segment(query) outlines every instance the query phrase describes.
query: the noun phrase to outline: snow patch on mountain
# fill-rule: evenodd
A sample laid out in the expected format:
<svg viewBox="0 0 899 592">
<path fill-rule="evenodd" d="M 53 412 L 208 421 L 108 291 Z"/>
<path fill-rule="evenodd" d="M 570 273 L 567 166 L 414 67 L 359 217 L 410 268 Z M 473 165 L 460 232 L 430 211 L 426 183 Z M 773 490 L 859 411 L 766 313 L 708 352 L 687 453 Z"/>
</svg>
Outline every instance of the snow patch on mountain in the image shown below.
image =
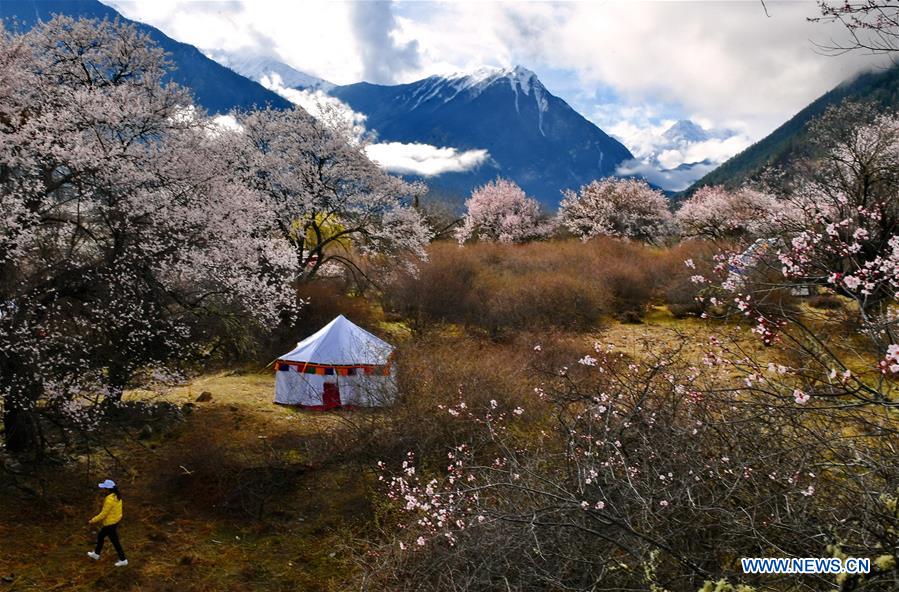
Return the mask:
<svg viewBox="0 0 899 592">
<path fill-rule="evenodd" d="M 333 83 L 297 70 L 286 64 L 268 56 L 255 54 L 241 54 L 207 49 L 202 52 L 211 59 L 247 78 L 259 82 L 264 78 L 278 76 L 284 86 L 291 88 L 306 89 L 327 91 L 334 87 Z"/>
<path fill-rule="evenodd" d="M 432 100 L 439 100 L 443 103 L 447 103 L 464 94 L 468 98 L 475 98 L 495 84 L 508 84 L 514 93 L 514 105 L 516 112 L 520 114 L 519 93 L 534 100 L 537 107 L 538 117 L 538 130 L 545 136 L 543 128 L 543 114 L 549 109 L 549 102 L 546 97 L 547 91 L 534 72 L 521 66 L 510 68 L 482 67 L 466 72 L 459 72 L 445 76 L 433 76 L 426 79 L 410 96 L 416 101 L 410 110 L 416 109 Z"/>
</svg>

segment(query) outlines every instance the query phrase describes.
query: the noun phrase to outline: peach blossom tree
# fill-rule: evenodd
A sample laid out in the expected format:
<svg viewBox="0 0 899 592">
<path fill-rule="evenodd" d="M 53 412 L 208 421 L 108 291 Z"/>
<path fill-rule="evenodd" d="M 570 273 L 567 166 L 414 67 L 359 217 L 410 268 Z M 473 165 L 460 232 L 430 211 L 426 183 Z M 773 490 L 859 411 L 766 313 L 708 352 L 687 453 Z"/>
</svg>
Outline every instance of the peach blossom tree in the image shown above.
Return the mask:
<svg viewBox="0 0 899 592">
<path fill-rule="evenodd" d="M 163 81 L 168 62 L 163 52 L 135 28 L 107 21 L 74 20 L 60 15 L 22 35 L 0 35 L 0 189 L 0 379 L 6 447 L 12 451 L 40 448 L 45 436 L 37 415 L 51 416 L 61 431 L 96 426 L 105 403 L 115 403 L 137 376 L 169 376 L 182 362 L 200 354 L 210 335 L 203 333 L 213 319 L 229 318 L 240 324 L 271 323 L 295 305 L 289 289 L 294 269 L 287 246 L 271 232 L 270 212 L 256 194 L 233 182 L 215 157 L 217 148 L 212 127 L 184 89 Z"/>
<path fill-rule="evenodd" d="M 728 239 L 732 240 L 758 237 L 769 230 L 775 217 L 783 206 L 770 194 L 746 188 L 732 191 L 720 186 L 703 186 L 679 206 L 675 216 L 680 232 L 684 237 L 718 240 Z"/>
<path fill-rule="evenodd" d="M 671 217 L 668 200 L 661 192 L 653 189 L 643 180 L 606 178 L 594 181 L 580 188 L 578 192 L 567 190 L 560 205 L 559 218 L 561 224 L 576 236 L 586 240 L 601 235 L 613 236 L 653 243 L 661 241 L 670 231 Z"/>
<path fill-rule="evenodd" d="M 541 211 L 539 203 L 528 195 L 514 182 L 506 179 L 499 178 L 473 190 L 471 197 L 465 202 L 466 212 L 454 235 L 460 243 L 473 239 L 506 243 L 518 243 L 547 236 L 549 228 L 541 219 Z"/>
</svg>

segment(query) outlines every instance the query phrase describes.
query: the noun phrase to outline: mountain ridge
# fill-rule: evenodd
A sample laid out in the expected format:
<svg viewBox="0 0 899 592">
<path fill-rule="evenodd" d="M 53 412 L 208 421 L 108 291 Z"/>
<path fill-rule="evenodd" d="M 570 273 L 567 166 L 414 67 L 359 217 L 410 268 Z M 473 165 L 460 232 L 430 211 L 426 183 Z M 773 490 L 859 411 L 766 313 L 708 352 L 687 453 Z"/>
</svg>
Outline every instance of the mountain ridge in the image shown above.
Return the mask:
<svg viewBox="0 0 899 592">
<path fill-rule="evenodd" d="M 706 185 L 722 185 L 732 188 L 757 179 L 765 168 L 783 166 L 795 159 L 810 155 L 810 145 L 807 140 L 808 124 L 823 114 L 827 108 L 846 100 L 863 100 L 872 101 L 882 110 L 899 108 L 899 63 L 883 70 L 864 72 L 838 85 L 813 101 L 765 137 L 726 161 L 685 190 L 684 195 L 688 195 L 700 187 Z"/>
<path fill-rule="evenodd" d="M 323 79 L 298 70 L 281 61 L 265 55 L 249 53 L 244 55 L 212 49 L 207 49 L 202 52 L 211 59 L 247 78 L 263 84 L 263 77 L 268 77 L 270 81 L 274 83 L 274 76 L 278 76 L 281 84 L 285 87 L 302 90 L 321 90 L 326 92 L 336 85 Z"/>
<path fill-rule="evenodd" d="M 18 25 L 24 30 L 28 30 L 39 21 L 49 20 L 53 14 L 62 14 L 73 18 L 116 19 L 134 26 L 139 30 L 148 34 L 164 50 L 171 55 L 171 60 L 177 69 L 167 74 L 167 78 L 191 90 L 197 103 L 212 113 L 224 113 L 236 108 L 241 109 L 270 106 L 281 109 L 292 108 L 290 102 L 259 84 L 210 59 L 192 45 L 175 40 L 156 28 L 141 22 L 128 19 L 113 8 L 96 0 L 0 0 L 0 19 Z"/>
</svg>

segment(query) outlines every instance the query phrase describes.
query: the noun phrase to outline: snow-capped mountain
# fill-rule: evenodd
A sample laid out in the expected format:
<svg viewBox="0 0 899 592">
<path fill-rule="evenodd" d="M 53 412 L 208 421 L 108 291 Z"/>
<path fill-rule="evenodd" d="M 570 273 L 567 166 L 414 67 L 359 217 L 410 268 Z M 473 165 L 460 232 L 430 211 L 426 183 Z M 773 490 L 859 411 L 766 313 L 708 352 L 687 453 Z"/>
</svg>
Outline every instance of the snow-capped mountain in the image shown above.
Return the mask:
<svg viewBox="0 0 899 592">
<path fill-rule="evenodd" d="M 749 138 L 733 130 L 705 128 L 690 120 L 679 120 L 666 127 L 642 129 L 628 137 L 619 136 L 633 151 L 636 158 L 623 164 L 617 172 L 622 175 L 637 175 L 668 191 L 679 191 L 684 189 L 728 158 L 742 150 L 752 142 Z"/>
<path fill-rule="evenodd" d="M 689 120 L 679 120 L 666 130 L 661 136 L 673 144 L 679 144 L 687 142 L 699 142 L 708 140 L 711 136 L 710 132 L 706 130 L 696 123 Z"/>
<path fill-rule="evenodd" d="M 498 176 L 509 177 L 547 205 L 554 206 L 560 201 L 562 189 L 576 188 L 594 179 L 614 174 L 619 164 L 633 157 L 626 147 L 580 115 L 561 99 L 550 93 L 532 71 L 517 65 L 513 68 L 480 68 L 474 71 L 443 76 L 433 76 L 407 84 L 388 86 L 362 82 L 330 89 L 330 94 L 366 116 L 366 128 L 377 133 L 378 141 L 450 147 L 457 150 L 488 150 L 489 158 L 475 170 L 449 173 L 430 178 L 427 182 L 442 189 L 467 194 L 475 186 Z"/>
<path fill-rule="evenodd" d="M 738 132 L 728 129 L 707 129 L 690 120 L 679 120 L 670 126 L 662 135 L 663 141 L 658 143 L 656 147 L 658 151 L 675 148 L 676 149 L 684 148 L 687 144 L 706 142 L 712 140 L 724 140 L 736 136 Z"/>
<path fill-rule="evenodd" d="M 334 85 L 327 81 L 297 70 L 288 65 L 273 58 L 261 55 L 231 53 L 218 50 L 203 50 L 208 57 L 238 73 L 250 79 L 264 84 L 268 81 L 274 81 L 276 76 L 280 78 L 280 84 L 288 88 L 307 90 L 316 90 L 329 91 Z"/>
</svg>

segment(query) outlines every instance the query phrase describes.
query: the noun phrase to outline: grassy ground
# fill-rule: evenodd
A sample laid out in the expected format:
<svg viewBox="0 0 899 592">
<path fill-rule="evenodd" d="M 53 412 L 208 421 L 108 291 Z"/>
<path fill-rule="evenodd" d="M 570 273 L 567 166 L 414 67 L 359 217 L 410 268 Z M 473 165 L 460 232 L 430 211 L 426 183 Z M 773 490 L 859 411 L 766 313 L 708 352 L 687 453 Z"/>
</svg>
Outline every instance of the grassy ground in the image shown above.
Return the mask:
<svg viewBox="0 0 899 592">
<path fill-rule="evenodd" d="M 0 590 L 202 590 L 335 590 L 351 567 L 343 545 L 357 529 L 366 528 L 370 514 L 366 480 L 348 465 L 309 462 L 307 437 L 326 432 L 340 421 L 340 414 L 304 412 L 271 404 L 273 377 L 267 372 L 247 374 L 225 373 L 202 377 L 166 398 L 173 403 L 191 403 L 203 390 L 212 393 L 212 401 L 193 404 L 193 410 L 175 425 L 148 430 L 132 426 L 139 437 L 124 436 L 109 446 L 119 464 L 104 456 L 85 457 L 79 467 L 48 471 L 43 477 L 44 495 L 37 501 L 7 495 L 0 505 Z M 120 534 L 131 564 L 125 568 L 114 568 L 114 553 L 108 542 L 99 563 L 84 556 L 92 546 L 95 529 L 86 524 L 102 503 L 95 484 L 108 475 L 120 482 L 126 510 Z M 239 489 L 240 478 L 272 481 L 270 490 L 256 491 L 246 500 L 222 499 L 221 490 Z M 226 467 L 221 471 L 206 465 L 219 461 Z M 258 501 L 265 502 L 260 515 L 255 515 Z M 131 399 L 147 396 L 137 392 Z"/>
</svg>

